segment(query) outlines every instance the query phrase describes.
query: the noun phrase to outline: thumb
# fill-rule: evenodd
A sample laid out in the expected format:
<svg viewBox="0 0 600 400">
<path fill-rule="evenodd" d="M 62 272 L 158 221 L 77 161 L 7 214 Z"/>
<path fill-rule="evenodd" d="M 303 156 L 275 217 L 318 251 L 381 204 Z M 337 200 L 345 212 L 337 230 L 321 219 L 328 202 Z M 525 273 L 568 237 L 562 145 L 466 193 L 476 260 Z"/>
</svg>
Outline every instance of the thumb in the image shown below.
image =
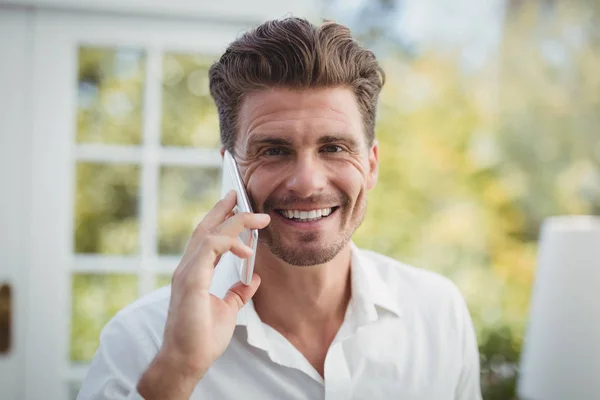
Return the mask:
<svg viewBox="0 0 600 400">
<path fill-rule="evenodd" d="M 249 286 L 244 285 L 242 282 L 238 282 L 230 288 L 224 298 L 224 301 L 233 309 L 237 312 L 245 305 L 256 292 L 260 284 L 261 280 L 259 276 L 255 273 L 253 273 L 252 280 Z"/>
</svg>

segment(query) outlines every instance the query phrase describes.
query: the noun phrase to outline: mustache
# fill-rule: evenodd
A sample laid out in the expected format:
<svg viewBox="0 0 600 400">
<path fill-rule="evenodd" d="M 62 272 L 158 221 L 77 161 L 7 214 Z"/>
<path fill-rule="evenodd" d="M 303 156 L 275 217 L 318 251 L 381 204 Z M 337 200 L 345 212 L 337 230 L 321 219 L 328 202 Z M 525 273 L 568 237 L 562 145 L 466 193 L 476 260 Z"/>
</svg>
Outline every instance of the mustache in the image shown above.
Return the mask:
<svg viewBox="0 0 600 400">
<path fill-rule="evenodd" d="M 346 194 L 341 192 L 337 194 L 317 195 L 306 197 L 302 197 L 292 194 L 280 197 L 273 196 L 266 199 L 263 205 L 264 211 L 285 208 L 292 208 L 296 206 L 331 205 L 338 205 L 343 206 L 350 203 L 350 197 Z"/>
</svg>

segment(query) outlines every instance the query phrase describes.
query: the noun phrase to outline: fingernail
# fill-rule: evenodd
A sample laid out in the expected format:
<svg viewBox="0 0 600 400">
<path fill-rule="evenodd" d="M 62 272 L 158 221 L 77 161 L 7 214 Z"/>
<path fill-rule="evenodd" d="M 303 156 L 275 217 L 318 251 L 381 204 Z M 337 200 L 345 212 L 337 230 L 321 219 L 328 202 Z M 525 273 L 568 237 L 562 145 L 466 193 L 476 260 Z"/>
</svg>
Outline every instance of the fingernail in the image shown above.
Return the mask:
<svg viewBox="0 0 600 400">
<path fill-rule="evenodd" d="M 233 190 L 231 190 L 227 193 L 227 197 L 236 197 L 236 191 L 232 189 Z"/>
</svg>

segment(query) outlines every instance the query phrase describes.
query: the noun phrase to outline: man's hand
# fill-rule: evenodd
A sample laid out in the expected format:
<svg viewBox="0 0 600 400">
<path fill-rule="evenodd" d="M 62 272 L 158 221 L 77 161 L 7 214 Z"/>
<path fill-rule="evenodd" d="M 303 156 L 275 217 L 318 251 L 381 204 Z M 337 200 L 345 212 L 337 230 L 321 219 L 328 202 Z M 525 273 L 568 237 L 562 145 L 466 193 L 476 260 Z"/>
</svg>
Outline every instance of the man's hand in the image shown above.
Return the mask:
<svg viewBox="0 0 600 400">
<path fill-rule="evenodd" d="M 171 287 L 171 298 L 162 347 L 148 369 L 143 375 L 138 384 L 138 391 L 146 399 L 188 399 L 197 383 L 212 364 L 226 349 L 232 337 L 238 312 L 255 293 L 260 283 L 260 278 L 255 273 L 250 286 L 245 286 L 241 282 L 233 286 L 222 300 L 209 292 L 214 269 L 222 254 L 229 251 L 242 258 L 250 258 L 253 250 L 241 242 L 237 236 L 245 229 L 261 229 L 268 225 L 270 218 L 267 214 L 242 213 L 232 216 L 232 211 L 236 203 L 236 193 L 232 191 L 215 205 L 198 225 L 189 240 L 183 256 L 173 275 Z"/>
</svg>

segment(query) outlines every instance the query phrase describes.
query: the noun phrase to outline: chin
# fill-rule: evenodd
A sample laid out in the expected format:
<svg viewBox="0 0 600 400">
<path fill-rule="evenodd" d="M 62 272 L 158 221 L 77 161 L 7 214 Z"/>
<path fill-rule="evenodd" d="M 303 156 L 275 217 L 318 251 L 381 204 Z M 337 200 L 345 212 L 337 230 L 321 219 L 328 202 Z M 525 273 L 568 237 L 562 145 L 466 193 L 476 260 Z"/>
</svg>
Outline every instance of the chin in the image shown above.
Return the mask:
<svg viewBox="0 0 600 400">
<path fill-rule="evenodd" d="M 295 266 L 311 266 L 324 264 L 335 258 L 346 245 L 350 238 L 333 243 L 317 243 L 313 241 L 306 241 L 300 240 L 292 245 L 286 245 L 279 243 L 265 243 L 271 252 L 277 257 L 288 264 Z"/>
</svg>

